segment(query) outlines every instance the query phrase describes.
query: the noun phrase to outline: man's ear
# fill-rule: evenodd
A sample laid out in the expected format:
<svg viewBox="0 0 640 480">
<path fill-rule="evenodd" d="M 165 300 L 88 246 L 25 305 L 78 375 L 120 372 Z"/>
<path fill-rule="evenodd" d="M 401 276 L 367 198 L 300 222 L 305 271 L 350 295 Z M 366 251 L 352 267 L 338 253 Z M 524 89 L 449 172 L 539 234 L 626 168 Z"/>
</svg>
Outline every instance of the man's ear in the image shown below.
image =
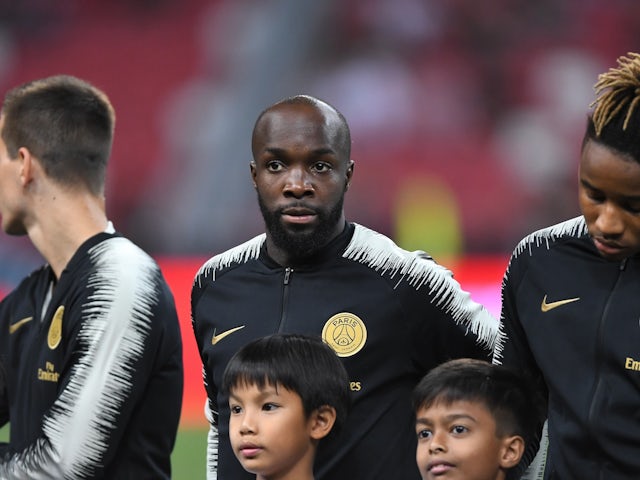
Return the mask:
<svg viewBox="0 0 640 480">
<path fill-rule="evenodd" d="M 355 163 L 353 160 L 349 160 L 349 161 L 346 172 L 346 180 L 345 191 L 349 189 L 355 165 Z"/>
<path fill-rule="evenodd" d="M 21 183 L 23 187 L 28 185 L 33 180 L 36 168 L 37 168 L 35 157 L 31 153 L 26 147 L 21 147 L 17 153 L 17 159 L 20 163 L 20 177 Z"/>
<path fill-rule="evenodd" d="M 254 188 L 257 188 L 256 179 L 256 165 L 255 161 L 251 161 L 249 165 L 253 184 Z"/>
<path fill-rule="evenodd" d="M 520 435 L 516 435 L 505 437 L 502 442 L 502 446 L 500 454 L 500 466 L 505 469 L 511 468 L 517 465 L 522 457 L 525 449 L 525 441 Z"/>
<path fill-rule="evenodd" d="M 327 405 L 323 405 L 313 411 L 310 416 L 309 422 L 311 439 L 319 440 L 329 434 L 336 420 L 336 411 L 334 407 Z"/>
</svg>

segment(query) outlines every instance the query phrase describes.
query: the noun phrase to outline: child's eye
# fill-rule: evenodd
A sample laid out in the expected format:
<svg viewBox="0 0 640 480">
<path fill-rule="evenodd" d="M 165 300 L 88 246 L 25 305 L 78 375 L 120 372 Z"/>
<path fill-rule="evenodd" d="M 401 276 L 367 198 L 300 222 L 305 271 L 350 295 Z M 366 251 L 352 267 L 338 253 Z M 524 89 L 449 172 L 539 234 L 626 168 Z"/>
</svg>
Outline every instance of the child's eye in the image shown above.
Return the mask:
<svg viewBox="0 0 640 480">
<path fill-rule="evenodd" d="M 265 411 L 272 411 L 277 409 L 278 407 L 279 406 L 273 403 L 265 403 L 262 408 Z"/>
<path fill-rule="evenodd" d="M 233 414 L 237 414 L 241 413 L 242 409 L 240 406 L 236 405 L 232 405 L 231 407 L 230 405 L 230 412 Z"/>
<path fill-rule="evenodd" d="M 427 429 L 417 430 L 417 438 L 420 439 L 426 439 L 430 437 L 431 435 L 431 431 Z"/>
<path fill-rule="evenodd" d="M 462 434 L 467 432 L 468 430 L 468 428 L 464 426 L 460 425 L 454 425 L 452 429 L 452 433 L 457 434 Z"/>
</svg>

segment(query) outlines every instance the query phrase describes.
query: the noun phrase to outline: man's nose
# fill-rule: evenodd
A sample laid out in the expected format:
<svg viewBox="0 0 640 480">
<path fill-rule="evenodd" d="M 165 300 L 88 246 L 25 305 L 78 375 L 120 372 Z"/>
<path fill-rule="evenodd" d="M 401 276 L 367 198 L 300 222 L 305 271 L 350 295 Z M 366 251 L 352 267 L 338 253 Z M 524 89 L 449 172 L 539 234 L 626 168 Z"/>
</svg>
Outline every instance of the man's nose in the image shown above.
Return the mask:
<svg viewBox="0 0 640 480">
<path fill-rule="evenodd" d="M 299 198 L 303 196 L 312 194 L 314 192 L 314 188 L 311 176 L 304 168 L 295 167 L 290 169 L 287 174 L 284 187 L 284 192 L 285 196 L 292 196 Z"/>
<path fill-rule="evenodd" d="M 605 202 L 598 213 L 595 226 L 600 233 L 605 237 L 616 237 L 623 233 L 624 229 L 624 222 L 618 207 L 609 202 Z"/>
</svg>

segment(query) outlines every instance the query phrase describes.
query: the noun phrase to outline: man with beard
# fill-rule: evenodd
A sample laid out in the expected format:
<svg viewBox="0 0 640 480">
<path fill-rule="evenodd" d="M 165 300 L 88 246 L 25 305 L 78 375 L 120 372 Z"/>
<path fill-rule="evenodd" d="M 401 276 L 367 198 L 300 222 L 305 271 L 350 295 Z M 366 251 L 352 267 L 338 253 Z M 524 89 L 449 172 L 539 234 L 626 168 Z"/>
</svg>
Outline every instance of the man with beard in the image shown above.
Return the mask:
<svg viewBox="0 0 640 480">
<path fill-rule="evenodd" d="M 252 479 L 236 459 L 229 440 L 229 406 L 220 389 L 223 371 L 230 357 L 244 345 L 257 338 L 278 332 L 318 335 L 338 353 L 349 373 L 352 408 L 341 435 L 321 442 L 315 462 L 315 478 L 321 480 L 386 479 L 421 479 L 415 461 L 416 439 L 410 399 L 412 389 L 426 372 L 449 358 L 474 357 L 489 360 L 497 331 L 497 321 L 480 305 L 472 301 L 448 271 L 423 252 L 404 251 L 383 235 L 344 219 L 343 202 L 354 172 L 354 163 L 350 158 L 350 132 L 345 118 L 335 108 L 313 97 L 300 95 L 277 102 L 259 115 L 253 131 L 251 172 L 267 232 L 208 260 L 196 275 L 191 297 L 193 328 L 203 364 L 208 401 L 206 409 L 210 424 L 207 473 L 209 479 Z M 247 421 L 239 455 L 260 457 L 265 447 L 259 444 L 255 425 Z M 279 406 L 265 403 L 265 413 Z"/>
</svg>

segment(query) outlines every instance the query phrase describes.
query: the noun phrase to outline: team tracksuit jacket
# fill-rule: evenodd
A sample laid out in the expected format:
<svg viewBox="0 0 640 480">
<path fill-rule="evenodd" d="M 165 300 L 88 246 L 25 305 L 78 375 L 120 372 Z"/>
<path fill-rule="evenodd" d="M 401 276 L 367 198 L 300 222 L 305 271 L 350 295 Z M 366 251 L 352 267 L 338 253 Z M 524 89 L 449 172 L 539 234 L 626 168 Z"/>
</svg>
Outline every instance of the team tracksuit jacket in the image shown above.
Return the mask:
<svg viewBox="0 0 640 480">
<path fill-rule="evenodd" d="M 183 382 L 181 337 L 173 298 L 155 262 L 131 242 L 117 234 L 101 233 L 86 241 L 73 256 L 50 293 L 54 277 L 49 266 L 45 266 L 30 275 L 0 303 L 0 425 L 10 421 L 10 443 L 0 450 L 0 479 L 170 479 L 170 454 L 174 444 L 181 406 Z"/>
<path fill-rule="evenodd" d="M 544 479 L 565 479 L 638 480 L 640 472 L 640 259 L 637 255 L 621 262 L 606 261 L 598 252 L 588 234 L 584 218 L 579 217 L 530 234 L 520 242 L 513 253 L 503 283 L 503 308 L 501 328 L 494 361 L 515 367 L 532 375 L 548 402 L 549 444 Z"/>
<path fill-rule="evenodd" d="M 420 479 L 415 460 L 416 436 L 410 398 L 413 387 L 428 370 L 445 360 L 455 357 L 476 357 L 489 359 L 499 323 L 480 305 L 472 301 L 448 271 L 422 252 L 406 252 L 382 235 L 356 224 L 348 224 L 343 233 L 305 264 L 295 268 L 283 268 L 266 255 L 264 234 L 211 259 L 197 273 L 192 293 L 193 327 L 203 363 L 211 425 L 208 449 L 208 478 L 227 480 L 251 479 L 255 476 L 245 472 L 235 457 L 228 438 L 229 414 L 228 401 L 218 390 L 224 369 L 229 359 L 240 347 L 254 339 L 278 332 L 300 333 L 321 336 L 341 357 L 349 374 L 353 406 L 340 436 L 321 441 L 316 460 L 316 480 L 391 479 Z"/>
</svg>

